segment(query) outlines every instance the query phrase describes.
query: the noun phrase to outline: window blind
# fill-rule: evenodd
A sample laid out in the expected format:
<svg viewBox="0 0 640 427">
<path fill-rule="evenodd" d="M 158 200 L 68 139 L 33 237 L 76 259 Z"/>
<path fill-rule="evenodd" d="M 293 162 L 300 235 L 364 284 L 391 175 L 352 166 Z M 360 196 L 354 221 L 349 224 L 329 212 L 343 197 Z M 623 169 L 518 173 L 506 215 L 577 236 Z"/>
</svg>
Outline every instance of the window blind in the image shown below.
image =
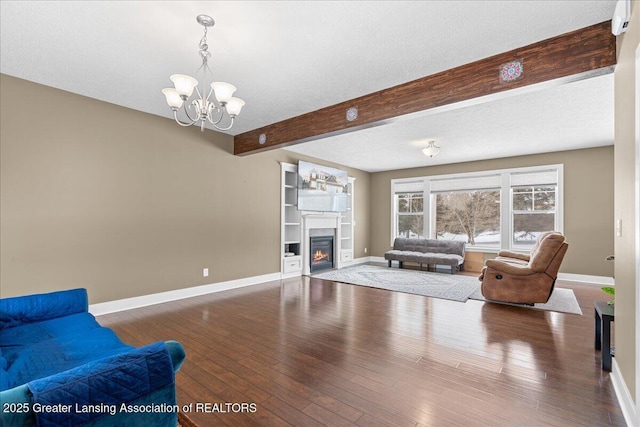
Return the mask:
<svg viewBox="0 0 640 427">
<path fill-rule="evenodd" d="M 466 191 L 493 189 L 499 189 L 501 186 L 501 175 L 497 174 L 498 175 L 488 175 L 473 177 L 442 179 L 431 180 L 431 192 L 437 192 Z"/>
<path fill-rule="evenodd" d="M 409 182 L 398 182 L 394 183 L 394 193 L 411 193 L 422 192 L 424 189 L 424 181 L 413 181 Z"/>
<path fill-rule="evenodd" d="M 558 181 L 557 170 L 553 170 L 541 171 L 537 172 L 527 173 L 515 173 L 511 174 L 511 187 L 522 186 L 535 186 L 552 185 L 556 185 Z"/>
</svg>

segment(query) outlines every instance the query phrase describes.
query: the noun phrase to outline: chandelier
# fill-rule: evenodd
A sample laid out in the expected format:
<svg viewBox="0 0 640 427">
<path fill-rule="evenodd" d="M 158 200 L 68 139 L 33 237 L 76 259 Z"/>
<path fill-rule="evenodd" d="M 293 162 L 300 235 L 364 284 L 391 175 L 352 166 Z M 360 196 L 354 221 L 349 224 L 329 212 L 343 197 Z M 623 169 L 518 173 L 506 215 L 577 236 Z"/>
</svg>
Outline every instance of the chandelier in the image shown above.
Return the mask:
<svg viewBox="0 0 640 427">
<path fill-rule="evenodd" d="M 440 150 L 441 147 L 435 145 L 435 141 L 429 141 L 427 147 L 423 148 L 422 150 L 423 154 L 431 158 L 438 154 Z"/>
<path fill-rule="evenodd" d="M 234 120 L 246 103 L 242 100 L 232 96 L 237 88 L 229 83 L 221 82 L 211 82 L 209 91 L 206 85 L 207 73 L 212 77 L 212 72 L 208 65 L 208 61 L 211 56 L 208 47 L 206 38 L 207 34 L 207 29 L 215 24 L 214 20 L 209 15 L 198 15 L 196 19 L 204 28 L 204 34 L 199 43 L 199 54 L 203 63 L 197 71 L 202 71 L 203 79 L 200 89 L 198 80 L 190 76 L 182 74 L 174 74 L 169 77 L 174 84 L 174 88 L 166 88 L 161 91 L 165 95 L 167 103 L 173 112 L 176 122 L 182 126 L 190 126 L 199 123 L 202 132 L 207 121 L 217 129 L 223 131 L 228 130 L 233 126 Z M 187 120 L 181 121 L 178 117 L 178 112 L 182 106 Z M 189 101 L 195 89 L 196 95 L 193 100 Z M 213 93 L 217 104 L 210 98 Z M 220 125 L 225 117 L 228 116 L 223 125 Z"/>
</svg>

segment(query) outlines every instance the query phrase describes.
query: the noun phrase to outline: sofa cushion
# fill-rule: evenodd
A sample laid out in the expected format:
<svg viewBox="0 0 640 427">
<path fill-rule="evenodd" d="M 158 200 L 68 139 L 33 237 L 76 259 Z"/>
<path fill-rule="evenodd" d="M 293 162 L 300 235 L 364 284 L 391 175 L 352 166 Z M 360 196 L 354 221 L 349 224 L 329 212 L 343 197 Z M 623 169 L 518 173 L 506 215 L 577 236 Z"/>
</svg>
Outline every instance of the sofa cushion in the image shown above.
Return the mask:
<svg viewBox="0 0 640 427">
<path fill-rule="evenodd" d="M 385 259 L 389 260 L 390 259 L 406 262 L 417 262 L 418 258 L 424 254 L 422 252 L 408 251 L 392 250 L 385 253 Z"/>
<path fill-rule="evenodd" d="M 74 289 L 72 290 L 60 291 L 50 293 L 0 299 L 0 330 L 31 323 L 88 311 L 88 298 L 86 289 Z"/>
<path fill-rule="evenodd" d="M 57 337 L 62 337 L 72 335 L 77 335 L 100 327 L 94 316 L 89 313 L 77 313 L 72 315 L 43 321 L 26 324 L 10 328 L 0 330 L 0 346 L 4 347 L 9 346 L 22 346 Z"/>
<path fill-rule="evenodd" d="M 457 266 L 463 262 L 464 258 L 459 255 L 453 254 L 437 253 L 433 253 L 429 252 L 429 253 L 420 254 L 417 258 L 417 262 L 421 264 L 436 264 Z"/>
<path fill-rule="evenodd" d="M 494 259 L 497 261 L 499 261 L 517 265 L 522 265 L 526 266 L 529 262 L 525 260 L 524 260 L 508 257 L 499 256 Z"/>
<path fill-rule="evenodd" d="M 425 253 L 426 252 L 450 254 L 455 254 L 463 256 L 465 249 L 465 242 L 459 241 L 446 240 L 434 239 L 428 239 Z"/>
<path fill-rule="evenodd" d="M 398 251 L 417 252 L 423 253 L 427 251 L 426 250 L 427 243 L 426 239 L 402 238 L 396 238 L 394 241 L 394 245 L 393 249 Z"/>
<path fill-rule="evenodd" d="M 0 391 L 4 390 L 78 366 L 95 359 L 98 353 L 102 358 L 130 351 L 133 347 L 126 345 L 109 329 L 100 326 L 92 315 L 86 312 L 0 330 L 0 344 L 3 357 L 6 363 L 6 381 L 2 380 Z"/>
</svg>

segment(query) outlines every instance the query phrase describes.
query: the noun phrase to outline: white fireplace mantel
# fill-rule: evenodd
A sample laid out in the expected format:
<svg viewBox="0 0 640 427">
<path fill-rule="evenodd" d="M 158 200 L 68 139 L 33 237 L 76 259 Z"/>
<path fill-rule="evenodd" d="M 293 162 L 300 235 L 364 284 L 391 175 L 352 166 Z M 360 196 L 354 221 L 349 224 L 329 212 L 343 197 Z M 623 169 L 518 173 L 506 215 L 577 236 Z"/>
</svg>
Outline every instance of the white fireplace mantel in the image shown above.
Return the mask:
<svg viewBox="0 0 640 427">
<path fill-rule="evenodd" d="M 334 268 L 341 268 L 340 246 L 341 232 L 340 222 L 341 218 L 340 213 L 312 213 L 306 214 L 302 213 L 303 236 L 302 245 L 302 275 L 310 275 L 310 230 L 317 229 L 334 229 Z"/>
</svg>

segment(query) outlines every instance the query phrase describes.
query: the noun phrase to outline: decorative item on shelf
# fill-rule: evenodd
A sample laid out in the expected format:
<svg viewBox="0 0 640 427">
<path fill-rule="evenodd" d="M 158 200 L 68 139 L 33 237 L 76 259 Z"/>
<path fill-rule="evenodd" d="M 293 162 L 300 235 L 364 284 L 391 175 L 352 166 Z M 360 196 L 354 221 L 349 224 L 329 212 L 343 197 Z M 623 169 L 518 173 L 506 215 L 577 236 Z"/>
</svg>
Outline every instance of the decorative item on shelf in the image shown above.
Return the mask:
<svg viewBox="0 0 640 427">
<path fill-rule="evenodd" d="M 422 149 L 423 154 L 431 158 L 438 154 L 441 148 L 441 147 L 435 145 L 435 141 L 429 141 L 427 147 L 426 147 Z"/>
<path fill-rule="evenodd" d="M 173 112 L 176 122 L 182 126 L 190 126 L 200 122 L 201 131 L 204 131 L 205 123 L 209 122 L 214 128 L 222 131 L 229 130 L 233 125 L 235 119 L 245 104 L 243 100 L 232 96 L 236 89 L 233 85 L 223 82 L 211 82 L 208 94 L 206 85 L 207 73 L 212 76 L 212 72 L 208 65 L 208 61 L 212 54 L 208 51 L 207 38 L 207 29 L 215 24 L 214 20 L 208 15 L 197 15 L 197 22 L 204 27 L 204 34 L 199 43 L 199 54 L 203 63 L 197 71 L 203 70 L 202 89 L 198 88 L 199 81 L 190 76 L 182 74 L 174 74 L 169 77 L 176 87 L 162 89 L 162 93 L 165 95 L 167 103 Z M 178 110 L 183 106 L 187 120 L 183 123 L 178 117 Z M 225 116 L 225 112 L 229 119 L 229 124 L 225 126 L 219 126 Z M 195 89 L 197 97 L 190 102 L 188 101 Z M 214 94 L 217 104 L 209 98 Z"/>
<path fill-rule="evenodd" d="M 610 295 L 614 298 L 606 303 L 613 306 L 615 303 L 615 288 L 613 287 L 605 286 L 607 287 L 602 287 L 601 290 Z M 612 261 L 616 260 L 614 255 L 610 255 L 605 258 L 606 261 Z"/>
</svg>

